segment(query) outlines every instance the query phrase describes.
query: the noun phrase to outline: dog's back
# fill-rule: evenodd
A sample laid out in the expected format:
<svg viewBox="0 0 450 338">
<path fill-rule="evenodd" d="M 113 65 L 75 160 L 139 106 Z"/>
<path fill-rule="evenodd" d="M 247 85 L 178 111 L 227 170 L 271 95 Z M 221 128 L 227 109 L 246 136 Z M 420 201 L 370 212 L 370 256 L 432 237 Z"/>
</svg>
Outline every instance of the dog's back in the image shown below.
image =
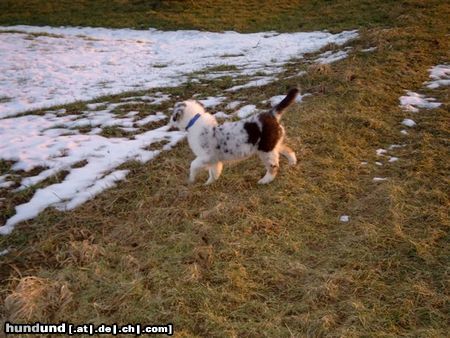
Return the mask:
<svg viewBox="0 0 450 338">
<path fill-rule="evenodd" d="M 216 140 L 216 154 L 219 160 L 228 160 L 244 158 L 258 152 L 268 152 L 273 151 L 282 140 L 284 136 L 284 129 L 279 122 L 283 113 L 295 100 L 299 92 L 296 88 L 290 90 L 286 97 L 269 112 L 263 113 L 235 122 L 227 122 L 214 128 L 214 133 Z"/>
</svg>

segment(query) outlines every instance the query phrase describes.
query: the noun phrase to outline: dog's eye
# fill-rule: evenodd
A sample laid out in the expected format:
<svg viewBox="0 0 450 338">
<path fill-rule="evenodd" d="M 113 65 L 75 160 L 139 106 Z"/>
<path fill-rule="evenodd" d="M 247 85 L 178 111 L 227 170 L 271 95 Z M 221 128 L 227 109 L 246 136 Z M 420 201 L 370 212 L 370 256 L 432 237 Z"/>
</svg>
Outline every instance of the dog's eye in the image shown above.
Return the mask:
<svg viewBox="0 0 450 338">
<path fill-rule="evenodd" d="M 173 121 L 177 121 L 179 117 L 179 112 L 176 112 L 173 116 L 173 118 L 172 116 Z"/>
</svg>

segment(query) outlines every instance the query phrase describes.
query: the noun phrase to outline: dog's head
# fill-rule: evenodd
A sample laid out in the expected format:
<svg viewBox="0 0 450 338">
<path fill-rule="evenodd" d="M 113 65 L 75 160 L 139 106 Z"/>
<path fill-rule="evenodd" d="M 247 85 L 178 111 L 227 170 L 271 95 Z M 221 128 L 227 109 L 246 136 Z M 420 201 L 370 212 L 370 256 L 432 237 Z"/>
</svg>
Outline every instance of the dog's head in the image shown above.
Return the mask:
<svg viewBox="0 0 450 338">
<path fill-rule="evenodd" d="M 190 120 L 197 114 L 201 114 L 205 113 L 204 107 L 198 102 L 194 100 L 186 100 L 188 101 L 179 102 L 175 104 L 172 115 L 171 116 L 169 125 L 180 130 L 185 130 Z"/>
</svg>

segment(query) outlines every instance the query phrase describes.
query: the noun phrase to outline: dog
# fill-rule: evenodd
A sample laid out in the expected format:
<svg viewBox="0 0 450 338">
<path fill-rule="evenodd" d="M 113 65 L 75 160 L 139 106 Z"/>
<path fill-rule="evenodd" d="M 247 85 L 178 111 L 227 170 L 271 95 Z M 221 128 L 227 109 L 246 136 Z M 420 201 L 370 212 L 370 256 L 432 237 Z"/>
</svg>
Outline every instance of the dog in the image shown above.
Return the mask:
<svg viewBox="0 0 450 338">
<path fill-rule="evenodd" d="M 222 172 L 224 162 L 242 159 L 257 154 L 265 165 L 266 173 L 257 183 L 262 184 L 267 184 L 273 181 L 277 174 L 279 167 L 279 154 L 285 156 L 288 160 L 289 165 L 294 165 L 298 162 L 294 151 L 283 143 L 285 132 L 280 120 L 283 113 L 295 100 L 299 92 L 297 88 L 290 90 L 285 98 L 277 105 L 268 112 L 258 114 L 236 122 L 226 122 L 219 125 L 214 116 L 206 112 L 203 106 L 195 100 L 189 100 L 175 104 L 170 120 L 169 126 L 188 131 L 187 137 L 190 148 L 196 156 L 190 166 L 189 182 L 193 183 L 199 171 L 203 169 L 209 169 L 209 177 L 205 184 L 210 184 L 217 180 Z"/>
</svg>

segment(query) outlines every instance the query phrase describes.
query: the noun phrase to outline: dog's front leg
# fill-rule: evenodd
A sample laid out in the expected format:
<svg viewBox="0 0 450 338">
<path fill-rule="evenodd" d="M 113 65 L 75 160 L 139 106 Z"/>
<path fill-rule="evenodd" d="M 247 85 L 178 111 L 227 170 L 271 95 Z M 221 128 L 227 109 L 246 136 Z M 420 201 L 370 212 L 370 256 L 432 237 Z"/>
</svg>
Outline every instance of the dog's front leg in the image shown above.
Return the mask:
<svg viewBox="0 0 450 338">
<path fill-rule="evenodd" d="M 195 181 L 196 176 L 200 169 L 201 169 L 206 165 L 206 161 L 202 158 L 198 157 L 191 162 L 189 179 L 189 183 L 194 183 Z"/>
</svg>

